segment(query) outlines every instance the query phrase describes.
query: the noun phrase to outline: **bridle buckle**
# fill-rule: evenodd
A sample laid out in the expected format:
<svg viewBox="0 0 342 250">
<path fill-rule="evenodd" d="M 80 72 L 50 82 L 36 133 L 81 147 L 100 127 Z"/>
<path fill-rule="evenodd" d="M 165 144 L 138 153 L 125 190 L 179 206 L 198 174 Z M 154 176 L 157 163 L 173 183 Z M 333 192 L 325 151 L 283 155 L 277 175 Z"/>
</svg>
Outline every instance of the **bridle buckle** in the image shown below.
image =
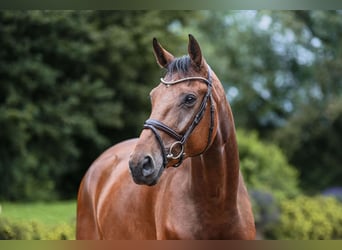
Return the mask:
<svg viewBox="0 0 342 250">
<path fill-rule="evenodd" d="M 176 141 L 170 146 L 169 151 L 169 152 L 166 157 L 170 160 L 177 160 L 181 158 L 183 156 L 184 152 L 184 146 L 181 141 Z M 179 150 L 177 150 L 177 147 L 179 147 Z M 180 152 L 177 152 L 178 151 Z"/>
</svg>

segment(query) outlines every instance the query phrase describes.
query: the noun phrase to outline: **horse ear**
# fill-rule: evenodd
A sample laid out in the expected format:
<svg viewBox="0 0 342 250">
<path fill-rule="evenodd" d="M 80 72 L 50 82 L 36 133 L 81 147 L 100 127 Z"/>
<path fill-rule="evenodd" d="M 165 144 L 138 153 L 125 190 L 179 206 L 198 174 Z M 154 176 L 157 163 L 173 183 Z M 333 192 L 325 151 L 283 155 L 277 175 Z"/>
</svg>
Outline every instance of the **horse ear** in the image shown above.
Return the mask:
<svg viewBox="0 0 342 250">
<path fill-rule="evenodd" d="M 199 45 L 195 38 L 194 39 L 193 35 L 189 34 L 189 38 L 188 51 L 190 57 L 193 64 L 199 69 L 202 67 L 203 60 L 202 55 L 202 53 Z"/>
<path fill-rule="evenodd" d="M 153 45 L 154 53 L 156 60 L 160 67 L 165 68 L 169 65 L 170 62 L 174 60 L 174 56 L 162 47 L 159 43 L 156 38 L 153 38 Z"/>
</svg>

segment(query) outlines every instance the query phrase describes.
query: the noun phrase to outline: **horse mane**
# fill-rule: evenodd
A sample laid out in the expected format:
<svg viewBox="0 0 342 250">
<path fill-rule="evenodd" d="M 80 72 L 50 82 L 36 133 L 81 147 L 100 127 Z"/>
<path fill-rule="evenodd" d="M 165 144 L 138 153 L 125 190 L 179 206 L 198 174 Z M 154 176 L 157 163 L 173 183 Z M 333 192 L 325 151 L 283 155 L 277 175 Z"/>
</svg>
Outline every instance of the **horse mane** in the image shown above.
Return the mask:
<svg viewBox="0 0 342 250">
<path fill-rule="evenodd" d="M 167 73 L 172 74 L 175 72 L 185 75 L 189 70 L 191 64 L 191 60 L 189 56 L 190 55 L 184 55 L 186 56 L 179 57 L 173 60 L 167 67 Z"/>
</svg>

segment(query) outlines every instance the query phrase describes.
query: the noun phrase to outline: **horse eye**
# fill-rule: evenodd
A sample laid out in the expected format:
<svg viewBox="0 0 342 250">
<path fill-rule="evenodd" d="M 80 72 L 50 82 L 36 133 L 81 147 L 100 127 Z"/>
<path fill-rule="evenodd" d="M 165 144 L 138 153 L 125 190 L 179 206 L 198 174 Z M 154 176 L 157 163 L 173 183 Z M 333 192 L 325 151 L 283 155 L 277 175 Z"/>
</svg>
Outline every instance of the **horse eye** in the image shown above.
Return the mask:
<svg viewBox="0 0 342 250">
<path fill-rule="evenodd" d="M 195 103 L 196 99 L 197 99 L 195 95 L 191 94 L 187 95 L 184 99 L 184 105 L 185 103 L 188 107 L 189 106 Z"/>
</svg>

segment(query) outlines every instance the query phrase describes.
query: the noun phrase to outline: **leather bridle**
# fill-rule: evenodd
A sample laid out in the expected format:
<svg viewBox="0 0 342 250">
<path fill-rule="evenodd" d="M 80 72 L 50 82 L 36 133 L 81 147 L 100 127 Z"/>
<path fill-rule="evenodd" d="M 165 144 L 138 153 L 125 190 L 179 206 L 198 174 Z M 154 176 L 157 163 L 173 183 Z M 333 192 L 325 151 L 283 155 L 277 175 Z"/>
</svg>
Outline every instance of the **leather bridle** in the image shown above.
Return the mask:
<svg viewBox="0 0 342 250">
<path fill-rule="evenodd" d="M 212 97 L 212 83 L 211 70 L 208 65 L 208 78 L 193 76 L 195 77 L 188 77 L 173 81 L 167 81 L 161 78 L 161 82 L 168 87 L 176 84 L 181 83 L 186 81 L 199 80 L 207 84 L 207 92 L 203 99 L 198 111 L 189 127 L 187 128 L 186 132 L 182 135 L 178 133 L 173 129 L 161 122 L 157 120 L 151 119 L 146 120 L 144 124 L 144 129 L 150 129 L 153 133 L 155 135 L 156 139 L 160 146 L 163 159 L 163 167 L 166 167 L 170 160 L 178 160 L 177 164 L 173 164 L 173 167 L 178 167 L 183 161 L 185 154 L 184 150 L 184 146 L 186 142 L 195 128 L 201 120 L 205 112 L 208 100 L 210 103 L 211 117 L 207 145 L 203 151 L 199 155 L 205 152 L 209 146 L 211 139 L 214 126 L 214 109 Z M 159 130 L 164 132 L 168 135 L 176 140 L 170 147 L 168 154 L 162 139 L 158 131 Z"/>
</svg>

